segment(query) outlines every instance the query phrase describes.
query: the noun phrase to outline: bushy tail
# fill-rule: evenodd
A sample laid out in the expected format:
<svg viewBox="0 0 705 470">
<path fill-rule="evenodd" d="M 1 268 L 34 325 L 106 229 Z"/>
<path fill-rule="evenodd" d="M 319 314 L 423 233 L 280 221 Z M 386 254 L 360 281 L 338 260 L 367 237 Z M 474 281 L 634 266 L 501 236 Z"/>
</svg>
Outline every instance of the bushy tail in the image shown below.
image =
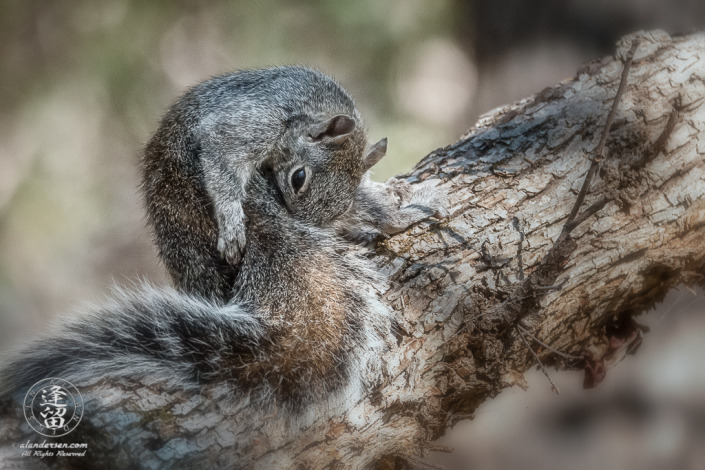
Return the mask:
<svg viewBox="0 0 705 470">
<path fill-rule="evenodd" d="M 262 322 L 240 304 L 221 305 L 198 297 L 186 295 L 170 288 L 156 288 L 146 285 L 132 292 L 117 289 L 112 299 L 102 306 L 65 321 L 50 334 L 33 342 L 17 353 L 4 365 L 0 374 L 0 398 L 22 395 L 37 381 L 50 377 L 57 377 L 71 382 L 78 386 L 95 382 L 104 378 L 147 377 L 181 386 L 200 385 L 223 377 L 228 371 L 223 369 L 223 364 L 234 364 L 251 361 L 264 336 Z"/>
</svg>

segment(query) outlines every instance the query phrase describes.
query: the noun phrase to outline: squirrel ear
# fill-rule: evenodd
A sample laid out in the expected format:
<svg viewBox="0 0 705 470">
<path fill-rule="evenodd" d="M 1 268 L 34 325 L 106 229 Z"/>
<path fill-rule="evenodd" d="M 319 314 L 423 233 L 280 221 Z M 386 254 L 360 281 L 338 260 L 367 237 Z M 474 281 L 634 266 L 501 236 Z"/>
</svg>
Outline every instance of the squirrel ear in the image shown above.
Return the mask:
<svg viewBox="0 0 705 470">
<path fill-rule="evenodd" d="M 309 136 L 315 141 L 320 141 L 324 139 L 338 139 L 351 133 L 355 128 L 355 121 L 348 115 L 341 114 L 324 121 L 312 125 L 309 131 Z"/>
<path fill-rule="evenodd" d="M 370 169 L 373 166 L 378 162 L 386 155 L 388 139 L 386 137 L 371 146 L 363 158 L 363 164 L 366 170 Z"/>
</svg>

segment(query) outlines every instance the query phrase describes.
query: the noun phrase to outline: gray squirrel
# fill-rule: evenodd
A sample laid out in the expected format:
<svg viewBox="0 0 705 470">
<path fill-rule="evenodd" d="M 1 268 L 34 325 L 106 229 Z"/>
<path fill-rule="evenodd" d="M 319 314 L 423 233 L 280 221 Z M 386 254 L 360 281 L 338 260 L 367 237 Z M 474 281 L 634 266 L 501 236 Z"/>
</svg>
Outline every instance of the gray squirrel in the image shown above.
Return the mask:
<svg viewBox="0 0 705 470">
<path fill-rule="evenodd" d="M 313 69 L 290 66 L 239 72 L 210 79 L 190 89 L 171 107 L 144 151 L 143 189 L 150 221 L 161 258 L 176 286 L 183 291 L 223 300 L 230 299 L 237 272 L 237 267 L 245 246 L 245 215 L 243 208 L 247 185 L 254 171 L 265 164 L 270 165 L 287 184 L 281 187 L 298 187 L 301 192 L 296 208 L 320 224 L 328 224 L 350 240 L 367 241 L 380 234 L 393 234 L 433 215 L 443 215 L 437 195 L 428 190 L 412 191 L 403 182 L 373 183 L 368 176 L 350 175 L 350 179 L 321 184 L 325 197 L 316 201 L 303 188 L 332 154 L 346 155 L 346 163 L 365 157 L 369 168 L 386 154 L 387 138 L 368 146 L 361 116 L 351 97 L 331 78 Z M 301 163 L 296 167 L 286 167 L 288 174 L 276 166 L 296 155 Z"/>
<path fill-rule="evenodd" d="M 186 389 L 224 383 L 231 384 L 235 395 L 246 396 L 259 406 L 274 405 L 293 410 L 318 401 L 355 382 L 356 369 L 372 351 L 380 350 L 390 330 L 390 314 L 371 289 L 381 280 L 361 257 L 347 254 L 341 245 L 342 241 L 331 229 L 320 228 L 314 222 L 319 218 L 297 210 L 297 200 L 282 205 L 280 184 L 271 168 L 265 167 L 252 174 L 243 208 L 248 218 L 246 249 L 238 272 L 236 293 L 227 304 L 167 288 L 142 287 L 133 292 L 122 290 L 102 308 L 71 319 L 52 335 L 40 340 L 25 350 L 2 372 L 0 395 L 23 393 L 34 383 L 46 377 L 59 377 L 79 387 L 99 379 L 117 380 L 145 375 L 150 379 Z M 332 158 L 329 167 L 342 163 L 343 171 L 327 172 L 324 181 L 346 183 L 352 177 L 346 162 Z M 308 189 L 319 199 L 327 197 L 312 178 Z M 364 170 L 364 161 L 353 162 L 360 179 Z"/>
<path fill-rule="evenodd" d="M 367 172 L 386 152 L 386 139 L 368 147 L 358 111 L 341 87 L 321 73 L 296 66 L 238 73 L 210 80 L 190 91 L 172 107 L 145 151 L 143 188 L 159 251 L 179 289 L 143 287 L 131 293 L 123 291 L 103 307 L 68 321 L 58 331 L 29 346 L 5 367 L 0 375 L 0 398 L 19 397 L 32 383 L 49 376 L 61 377 L 80 387 L 82 383 L 143 377 L 179 388 L 195 388 L 227 383 L 235 396 L 246 396 L 254 402 L 300 410 L 347 387 L 362 387 L 361 369 L 383 349 L 390 335 L 391 313 L 378 298 L 373 288 L 383 282 L 367 260 L 354 251 L 346 250 L 342 234 L 353 237 L 371 227 L 390 234 L 442 211 L 441 200 L 432 190 L 412 191 L 405 184 L 394 187 L 369 182 Z M 232 110 L 229 95 L 243 92 L 263 103 L 247 103 L 252 116 L 244 126 L 263 130 L 244 145 L 259 158 L 234 185 L 246 184 L 237 195 L 244 217 L 235 217 L 246 229 L 241 259 L 236 266 L 219 264 L 217 198 L 212 191 L 227 191 L 228 160 L 215 141 L 204 144 L 201 119 L 223 126 L 229 116 L 242 116 Z M 244 134 L 222 130 L 226 149 Z M 215 163 L 226 166 L 220 171 L 205 168 Z M 216 160 L 206 163 L 205 149 Z M 278 99 L 268 99 L 267 89 Z"/>
<path fill-rule="evenodd" d="M 107 423 L 94 410 L 102 405 L 108 385 L 115 384 L 118 390 L 155 386 L 170 396 L 220 397 L 222 409 L 255 408 L 260 416 L 271 413 L 295 422 L 313 405 L 330 406 L 330 400 L 358 396 L 370 387 L 368 372 L 378 367 L 379 355 L 392 340 L 392 313 L 379 299 L 374 287 L 385 283 L 363 256 L 345 249 L 345 242 L 322 220 L 319 212 L 302 210 L 300 203 L 328 206 L 328 184 L 347 185 L 351 179 L 360 181 L 370 161 L 342 153 L 327 154 L 317 178 L 311 178 L 304 190 L 311 195 L 304 200 L 288 188 L 290 181 L 278 177 L 303 163 L 294 155 L 287 163 L 279 162 L 276 168 L 265 164 L 252 173 L 242 208 L 248 220 L 246 246 L 239 267 L 234 295 L 228 303 L 167 288 L 144 287 L 120 291 L 100 308 L 67 320 L 50 334 L 28 346 L 0 371 L 0 460 L 23 467 L 30 461 L 19 453 L 15 445 L 36 435 L 18 430 L 24 422 L 22 400 L 32 384 L 52 376 L 71 382 L 84 396 L 86 413 L 74 432 L 65 437 L 71 442 L 88 442 L 90 460 L 56 460 L 62 468 L 162 468 L 161 452 L 174 452 L 173 446 L 186 453 L 180 462 L 170 462 L 177 468 L 205 468 L 197 451 L 176 443 L 179 439 L 143 439 L 141 419 Z M 232 443 L 230 468 L 239 468 L 241 445 Z M 166 425 L 161 421 L 152 423 L 147 412 L 142 419 L 151 426 Z"/>
</svg>

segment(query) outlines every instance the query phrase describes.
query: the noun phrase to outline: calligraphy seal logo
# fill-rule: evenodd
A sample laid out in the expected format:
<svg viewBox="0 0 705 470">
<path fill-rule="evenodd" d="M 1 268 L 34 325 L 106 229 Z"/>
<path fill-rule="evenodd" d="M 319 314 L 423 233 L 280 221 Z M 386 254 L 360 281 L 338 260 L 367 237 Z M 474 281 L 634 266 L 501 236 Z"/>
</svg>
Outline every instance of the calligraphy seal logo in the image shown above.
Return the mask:
<svg viewBox="0 0 705 470">
<path fill-rule="evenodd" d="M 74 430 L 81 420 L 84 411 L 83 400 L 77 388 L 68 381 L 58 378 L 46 378 L 34 384 L 27 393 L 24 400 L 24 415 L 31 428 L 41 435 L 49 437 L 59 437 L 67 434 Z"/>
</svg>

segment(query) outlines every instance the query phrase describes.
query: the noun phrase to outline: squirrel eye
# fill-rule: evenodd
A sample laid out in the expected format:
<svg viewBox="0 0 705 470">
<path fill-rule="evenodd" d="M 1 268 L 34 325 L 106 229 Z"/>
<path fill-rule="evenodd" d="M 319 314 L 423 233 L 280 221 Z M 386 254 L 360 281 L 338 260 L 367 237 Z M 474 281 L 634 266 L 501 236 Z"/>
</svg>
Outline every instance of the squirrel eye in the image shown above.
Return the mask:
<svg viewBox="0 0 705 470">
<path fill-rule="evenodd" d="M 306 181 L 306 172 L 304 168 L 299 168 L 292 173 L 291 178 L 291 185 L 295 193 L 298 193 L 301 189 Z"/>
</svg>

